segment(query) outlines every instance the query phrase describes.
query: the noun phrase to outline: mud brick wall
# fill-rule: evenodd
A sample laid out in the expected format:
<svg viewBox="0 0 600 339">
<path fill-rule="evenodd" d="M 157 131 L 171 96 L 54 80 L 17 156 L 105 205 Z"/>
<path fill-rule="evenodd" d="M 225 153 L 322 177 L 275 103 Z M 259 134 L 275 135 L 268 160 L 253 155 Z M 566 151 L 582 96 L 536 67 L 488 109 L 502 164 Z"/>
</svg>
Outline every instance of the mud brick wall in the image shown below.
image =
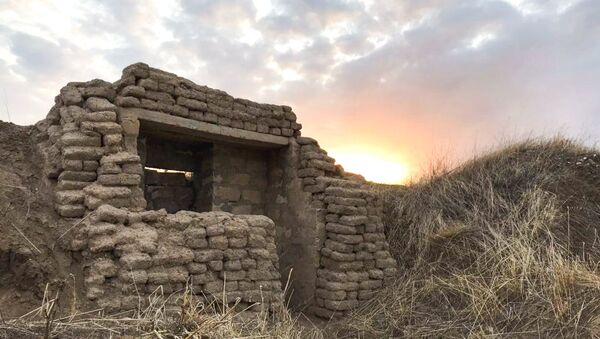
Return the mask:
<svg viewBox="0 0 600 339">
<path fill-rule="evenodd" d="M 346 174 L 325 151 L 320 148 L 316 140 L 300 136 L 297 141 L 301 146 L 301 162 L 298 176 L 302 178 L 304 190 L 312 194 L 312 205 L 317 209 L 317 239 L 324 240 L 320 248 L 320 263 L 317 271 L 315 303 L 311 310 L 324 318 L 343 314 L 358 306 L 360 301 L 370 299 L 375 292 L 391 281 L 396 273 L 397 262 L 391 257 L 384 233 L 384 226 L 381 219 L 382 206 L 376 195 L 366 187 L 363 179 Z"/>
<path fill-rule="evenodd" d="M 296 116 L 288 106 L 283 106 L 257 103 L 243 99 L 235 98 L 222 91 L 198 85 L 188 80 L 171 73 L 149 67 L 144 64 L 134 64 L 124 69 L 122 78 L 116 83 L 116 87 L 118 95 L 115 100 L 116 105 L 122 107 L 137 107 L 209 123 L 268 134 L 286 136 L 290 137 L 298 134 L 302 126 L 296 122 Z"/>
<path fill-rule="evenodd" d="M 169 213 L 174 213 L 180 210 L 192 210 L 195 200 L 195 195 L 192 180 L 187 179 L 185 173 L 177 172 L 162 172 L 146 169 L 144 172 L 144 192 L 147 203 L 147 209 L 156 210 L 164 209 Z"/>
<path fill-rule="evenodd" d="M 312 194 L 304 191 L 302 181 L 298 176 L 299 167 L 301 162 L 300 145 L 292 138 L 288 147 L 269 153 L 268 162 L 268 184 L 266 196 L 265 213 L 276 222 L 276 231 L 277 247 L 280 260 L 280 272 L 286 284 L 289 284 L 289 305 L 299 310 L 306 311 L 315 301 L 316 271 L 320 266 L 320 249 L 324 241 L 324 234 L 317 233 L 317 210 L 313 205 Z"/>
<path fill-rule="evenodd" d="M 47 132 L 38 145 L 44 157 L 45 174 L 55 186 L 56 211 L 64 218 L 78 218 L 70 243 L 71 250 L 80 252 L 83 259 L 86 297 L 101 306 L 114 309 L 126 309 L 137 304 L 140 298 L 160 289 L 166 293 L 180 291 L 191 281 L 196 293 L 219 298 L 224 288 L 227 298 L 239 298 L 249 306 L 260 295 L 270 309 L 281 304 L 281 285 L 291 271 L 293 305 L 309 307 L 316 314 L 325 317 L 345 314 L 392 280 L 397 264 L 390 254 L 383 230 L 381 204 L 360 176 L 347 173 L 313 139 L 300 136 L 300 125 L 290 107 L 257 103 L 231 97 L 225 92 L 197 85 L 176 75 L 151 68 L 144 64 L 134 64 L 124 69 L 122 78 L 113 84 L 100 80 L 70 83 L 62 89 L 47 117 L 37 128 Z M 128 107 L 137 107 L 228 127 L 288 137 L 288 146 L 268 151 L 208 140 L 200 148 L 173 158 L 184 146 L 169 142 L 163 151 L 147 154 L 147 136 L 140 137 L 140 120 Z M 182 208 L 200 211 L 222 211 L 201 213 L 183 210 L 171 215 L 165 210 L 145 210 L 161 203 L 151 195 L 144 196 L 144 164 L 157 155 L 169 157 L 165 161 L 183 168 L 169 168 L 195 172 L 191 186 L 164 185 L 163 178 L 148 179 L 152 186 L 173 192 L 176 186 L 195 191 L 194 202 L 188 208 L 189 199 L 167 207 L 172 211 Z"/>
<path fill-rule="evenodd" d="M 46 119 L 48 139 L 39 146 L 45 158 L 45 170 L 48 177 L 57 181 L 55 192 L 56 209 L 60 216 L 70 218 L 83 216 L 87 209 L 93 210 L 107 200 L 116 206 L 126 206 L 134 208 L 144 208 L 143 193 L 139 187 L 142 169 L 137 155 L 122 152 L 123 128 L 118 120 L 117 107 L 111 101 L 115 99 L 117 93 L 110 83 L 100 80 L 93 80 L 89 82 L 76 82 L 70 83 L 62 89 Z"/>
<path fill-rule="evenodd" d="M 270 219 L 263 216 L 241 215 L 236 216 L 225 212 L 201 212 L 181 211 L 175 214 L 168 214 L 164 211 L 132 212 L 107 205 L 101 205 L 78 231 L 71 244 L 72 250 L 81 250 L 86 262 L 84 272 L 87 298 L 97 302 L 100 306 L 114 310 L 135 308 L 139 302 L 144 302 L 144 297 L 160 291 L 165 294 L 182 293 L 186 286 L 191 286 L 193 292 L 208 299 L 233 305 L 239 297 L 241 301 L 239 307 L 243 309 L 253 305 L 252 310 L 269 309 L 282 306 L 280 277 L 275 242 L 275 225 Z"/>
<path fill-rule="evenodd" d="M 247 149 L 221 144 L 215 144 L 213 147 L 213 210 L 227 211 L 236 214 L 264 214 L 264 204 L 265 200 L 264 196 L 267 188 L 267 156 L 266 151 L 251 149 Z"/>
</svg>

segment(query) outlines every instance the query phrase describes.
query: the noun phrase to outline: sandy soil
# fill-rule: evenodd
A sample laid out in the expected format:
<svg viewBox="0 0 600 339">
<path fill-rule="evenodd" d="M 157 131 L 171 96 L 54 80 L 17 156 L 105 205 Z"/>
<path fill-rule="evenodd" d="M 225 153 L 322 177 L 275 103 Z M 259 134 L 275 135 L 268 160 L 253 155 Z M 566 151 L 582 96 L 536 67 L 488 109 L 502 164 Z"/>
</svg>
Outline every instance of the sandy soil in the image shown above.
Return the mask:
<svg viewBox="0 0 600 339">
<path fill-rule="evenodd" d="M 0 317 L 7 318 L 21 315 L 40 305 L 46 285 L 54 296 L 57 291 L 73 285 L 73 280 L 65 269 L 72 266 L 71 254 L 62 250 L 56 240 L 69 226 L 69 222 L 59 221 L 52 208 L 52 198 L 49 181 L 42 177 L 41 158 L 37 152 L 33 140 L 36 129 L 32 126 L 18 126 L 10 123 L 0 122 L 0 313 Z"/>
</svg>

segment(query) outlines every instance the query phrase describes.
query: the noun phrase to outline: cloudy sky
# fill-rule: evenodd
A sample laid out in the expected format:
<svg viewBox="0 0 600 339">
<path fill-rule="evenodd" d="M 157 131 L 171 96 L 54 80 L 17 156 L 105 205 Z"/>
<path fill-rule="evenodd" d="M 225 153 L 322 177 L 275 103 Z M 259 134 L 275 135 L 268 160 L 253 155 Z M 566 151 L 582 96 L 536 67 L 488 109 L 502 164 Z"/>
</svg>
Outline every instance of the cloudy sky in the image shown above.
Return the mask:
<svg viewBox="0 0 600 339">
<path fill-rule="evenodd" d="M 564 134 L 593 143 L 600 139 L 600 1 L 518 0 L 489 1 L 479 0 L 353 0 L 125 1 L 45 1 L 0 0 L 0 119 L 28 125 L 44 117 L 61 87 L 69 81 L 96 79 L 117 80 L 123 67 L 138 60 L 243 98 L 292 106 L 304 125 L 303 134 L 314 137 L 347 168 L 358 170 L 362 163 L 383 171 L 379 180 L 395 181 L 405 167 L 415 177 L 434 159 L 442 157 L 456 163 L 503 141 L 528 136 Z"/>
</svg>

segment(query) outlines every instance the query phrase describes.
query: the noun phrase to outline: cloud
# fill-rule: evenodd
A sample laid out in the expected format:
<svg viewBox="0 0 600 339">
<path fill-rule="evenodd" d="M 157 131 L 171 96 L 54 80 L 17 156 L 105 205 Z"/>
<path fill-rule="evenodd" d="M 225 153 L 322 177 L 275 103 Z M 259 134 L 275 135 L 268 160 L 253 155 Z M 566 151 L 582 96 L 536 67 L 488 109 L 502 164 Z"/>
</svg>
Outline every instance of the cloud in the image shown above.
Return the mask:
<svg viewBox="0 0 600 339">
<path fill-rule="evenodd" d="M 418 167 L 439 150 L 450 149 L 456 160 L 472 155 L 474 145 L 484 149 L 501 138 L 529 134 L 553 134 L 560 130 L 572 136 L 585 136 L 591 143 L 599 138 L 600 98 L 597 94 L 600 80 L 600 22 L 595 14 L 600 11 L 600 1 L 471 0 L 453 1 L 436 0 L 392 1 L 346 0 L 240 1 L 106 1 L 102 2 L 70 1 L 55 3 L 13 1 L 0 3 L 0 85 L 7 94 L 13 121 L 24 124 L 41 119 L 50 107 L 53 97 L 65 82 L 99 77 L 115 81 L 124 65 L 139 61 L 172 71 L 200 83 L 226 90 L 234 95 L 265 102 L 285 103 L 294 106 L 307 133 L 320 139 L 325 147 L 340 149 L 365 147 Z"/>
</svg>

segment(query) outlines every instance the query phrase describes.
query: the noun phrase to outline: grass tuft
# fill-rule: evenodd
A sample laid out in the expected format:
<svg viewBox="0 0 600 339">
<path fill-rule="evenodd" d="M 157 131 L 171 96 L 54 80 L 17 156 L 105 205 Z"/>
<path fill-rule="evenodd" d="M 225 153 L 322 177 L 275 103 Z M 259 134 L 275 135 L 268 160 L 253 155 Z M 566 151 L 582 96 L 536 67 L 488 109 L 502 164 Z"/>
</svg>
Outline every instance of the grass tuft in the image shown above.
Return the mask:
<svg viewBox="0 0 600 339">
<path fill-rule="evenodd" d="M 401 267 L 396 282 L 354 311 L 348 318 L 315 325 L 303 315 L 293 316 L 284 307 L 274 313 L 246 312 L 235 307 L 223 307 L 221 302 L 210 303 L 192 294 L 188 288 L 182 293 L 166 296 L 159 289 L 137 309 L 127 313 L 105 315 L 100 310 L 57 317 L 52 311 L 57 298 L 46 295 L 40 308 L 18 319 L 0 318 L 0 337 L 39 337 L 47 333 L 49 337 L 117 337 L 124 334 L 135 337 L 170 338 L 279 338 L 390 337 L 477 338 L 522 337 L 527 338 L 600 337 L 600 153 L 571 141 L 558 138 L 550 140 L 530 140 L 509 146 L 468 162 L 455 169 L 435 168 L 430 176 L 407 187 L 380 187 L 379 191 L 384 199 L 386 231 L 391 251 Z"/>
<path fill-rule="evenodd" d="M 584 147 L 572 141 L 557 138 L 550 140 L 530 140 L 510 146 L 469 162 L 453 170 L 437 169 L 434 174 L 402 190 L 382 190 L 386 208 L 386 229 L 391 250 L 401 266 L 397 282 L 354 313 L 348 324 L 353 332 L 382 336 L 421 337 L 600 337 L 600 250 L 598 232 L 600 228 L 600 155 L 596 150 Z"/>
<path fill-rule="evenodd" d="M 105 314 L 103 310 L 99 309 L 81 313 L 76 312 L 58 317 L 54 315 L 55 305 L 59 303 L 58 296 L 50 298 L 50 291 L 46 290 L 41 306 L 16 319 L 4 320 L 0 323 L 0 338 L 107 338 L 111 337 L 126 338 L 168 338 L 172 339 L 219 338 L 323 338 L 323 329 L 315 326 L 304 317 L 291 315 L 284 307 L 278 308 L 276 312 L 262 311 L 258 312 L 239 308 L 237 302 L 230 306 L 218 300 L 207 301 L 206 297 L 192 294 L 192 287 L 188 286 L 184 290 L 166 296 L 160 288 L 142 301 L 137 309 L 113 314 Z"/>
</svg>

